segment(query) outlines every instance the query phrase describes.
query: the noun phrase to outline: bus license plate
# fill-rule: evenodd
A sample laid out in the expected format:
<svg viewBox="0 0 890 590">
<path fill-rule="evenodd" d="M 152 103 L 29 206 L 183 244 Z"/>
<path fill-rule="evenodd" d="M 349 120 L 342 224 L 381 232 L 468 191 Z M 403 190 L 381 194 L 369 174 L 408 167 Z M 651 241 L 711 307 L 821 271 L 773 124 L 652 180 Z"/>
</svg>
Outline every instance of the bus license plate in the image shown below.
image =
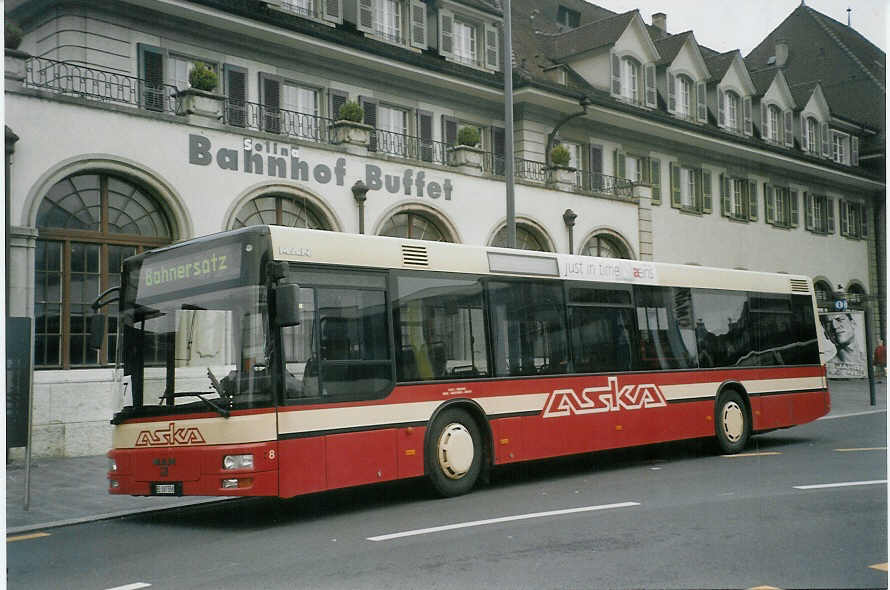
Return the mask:
<svg viewBox="0 0 890 590">
<path fill-rule="evenodd" d="M 174 483 L 159 483 L 153 485 L 153 495 L 177 495 L 177 485 Z"/>
</svg>

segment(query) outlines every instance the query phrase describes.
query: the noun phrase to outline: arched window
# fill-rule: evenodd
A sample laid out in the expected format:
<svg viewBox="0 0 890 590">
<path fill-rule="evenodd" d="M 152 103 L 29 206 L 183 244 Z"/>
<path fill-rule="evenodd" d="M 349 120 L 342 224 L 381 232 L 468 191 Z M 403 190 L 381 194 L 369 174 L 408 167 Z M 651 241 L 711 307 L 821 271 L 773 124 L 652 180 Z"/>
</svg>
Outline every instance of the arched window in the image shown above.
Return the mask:
<svg viewBox="0 0 890 590">
<path fill-rule="evenodd" d="M 615 237 L 605 234 L 599 234 L 592 237 L 584 246 L 579 253 L 583 255 L 613 258 L 631 259 L 629 253 L 626 247 Z"/>
<path fill-rule="evenodd" d="M 676 103 L 677 112 L 682 115 L 690 117 L 694 114 L 693 108 L 695 100 L 694 97 L 694 84 L 691 78 L 683 74 L 676 76 L 676 90 L 677 94 Z"/>
<path fill-rule="evenodd" d="M 56 183 L 46 194 L 40 204 L 37 215 L 38 240 L 35 255 L 35 365 L 39 367 L 80 367 L 114 362 L 116 347 L 117 317 L 113 306 L 106 307 L 107 336 L 100 351 L 89 350 L 87 345 L 89 305 L 96 296 L 106 289 L 119 284 L 122 259 L 140 252 L 169 243 L 173 238 L 172 226 L 157 199 L 142 187 L 124 178 L 102 173 L 84 173 L 71 176 Z"/>
<path fill-rule="evenodd" d="M 315 229 L 330 229 L 322 216 L 304 199 L 299 199 L 284 195 L 264 195 L 251 200 L 243 206 L 236 215 L 232 225 L 232 229 L 256 225 L 280 225 L 292 227 Z"/>
<path fill-rule="evenodd" d="M 824 281 L 814 281 L 814 292 L 818 306 L 827 305 L 832 301 L 832 290 L 831 285 Z"/>
<path fill-rule="evenodd" d="M 451 240 L 434 220 L 423 214 L 411 211 L 397 213 L 385 222 L 379 233 L 382 236 L 416 239 L 432 241 L 451 242 Z"/>
<path fill-rule="evenodd" d="M 516 224 L 516 247 L 520 249 L 545 252 L 550 250 L 547 246 L 547 240 L 536 229 L 524 224 Z M 507 228 L 505 224 L 496 234 L 492 241 L 491 245 L 497 247 L 509 247 L 507 241 Z"/>
<path fill-rule="evenodd" d="M 726 121 L 727 127 L 735 131 L 742 131 L 741 108 L 741 100 L 739 95 L 735 92 L 730 90 L 726 92 Z"/>
<path fill-rule="evenodd" d="M 642 100 L 641 67 L 640 62 L 631 57 L 626 57 L 622 59 L 622 92 L 624 97 L 635 104 L 640 104 Z"/>
</svg>

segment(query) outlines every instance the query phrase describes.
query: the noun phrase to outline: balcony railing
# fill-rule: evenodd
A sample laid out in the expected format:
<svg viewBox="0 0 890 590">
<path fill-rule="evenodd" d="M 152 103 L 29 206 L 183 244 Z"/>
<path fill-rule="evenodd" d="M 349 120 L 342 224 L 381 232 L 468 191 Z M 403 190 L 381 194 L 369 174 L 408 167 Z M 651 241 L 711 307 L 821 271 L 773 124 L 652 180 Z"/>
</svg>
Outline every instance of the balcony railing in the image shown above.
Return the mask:
<svg viewBox="0 0 890 590">
<path fill-rule="evenodd" d="M 152 83 L 147 80 L 69 63 L 33 56 L 26 59 L 24 85 L 28 87 L 99 102 L 126 105 L 146 110 L 165 113 L 177 113 L 177 89 L 174 85 Z M 226 99 L 223 110 L 223 122 L 229 125 L 306 141 L 330 143 L 330 126 L 335 120 L 326 117 L 278 108 L 272 108 L 258 103 Z M 375 130 L 371 135 L 369 151 L 444 166 L 449 164 L 449 144 L 383 130 Z M 625 198 L 632 198 L 634 184 L 630 181 L 601 174 L 587 173 L 578 171 L 576 187 L 584 192 L 605 193 Z M 551 176 L 544 162 L 517 158 L 514 162 L 514 177 L 536 183 L 546 184 Z M 485 151 L 482 164 L 483 172 L 502 177 L 505 172 L 504 156 Z"/>
<path fill-rule="evenodd" d="M 74 96 L 96 101 L 133 106 L 158 112 L 174 113 L 176 105 L 176 87 L 168 84 L 159 84 L 138 78 L 79 65 L 38 57 L 30 57 L 25 61 L 25 86 L 70 96 Z"/>
</svg>

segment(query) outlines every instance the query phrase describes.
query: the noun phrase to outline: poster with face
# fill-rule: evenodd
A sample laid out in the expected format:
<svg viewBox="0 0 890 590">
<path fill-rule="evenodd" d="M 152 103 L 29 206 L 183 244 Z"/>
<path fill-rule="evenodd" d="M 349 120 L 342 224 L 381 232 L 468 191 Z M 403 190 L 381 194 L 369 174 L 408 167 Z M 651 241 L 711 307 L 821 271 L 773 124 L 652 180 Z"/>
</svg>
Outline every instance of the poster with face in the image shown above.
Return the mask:
<svg viewBox="0 0 890 590">
<path fill-rule="evenodd" d="M 864 378 L 867 374 L 867 360 L 864 321 L 864 313 L 860 311 L 821 313 L 820 318 L 823 329 L 823 334 L 828 343 L 824 348 L 827 359 L 827 377 L 832 378 Z"/>
</svg>

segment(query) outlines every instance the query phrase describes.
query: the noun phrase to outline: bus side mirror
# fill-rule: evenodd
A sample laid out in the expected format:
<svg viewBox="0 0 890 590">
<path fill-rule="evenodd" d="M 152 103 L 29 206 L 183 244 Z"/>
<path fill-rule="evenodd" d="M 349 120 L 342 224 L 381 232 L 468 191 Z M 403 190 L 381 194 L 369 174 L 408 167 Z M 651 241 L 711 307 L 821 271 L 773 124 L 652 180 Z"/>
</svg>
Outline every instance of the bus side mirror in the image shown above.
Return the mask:
<svg viewBox="0 0 890 590">
<path fill-rule="evenodd" d="M 298 284 L 290 283 L 278 286 L 275 293 L 275 297 L 276 325 L 280 327 L 295 326 L 301 324 L 300 303 L 300 288 Z"/>
<path fill-rule="evenodd" d="M 106 319 L 104 314 L 95 314 L 88 317 L 89 333 L 88 332 L 87 345 L 90 350 L 98 350 L 101 348 L 105 334 L 105 321 Z"/>
</svg>

